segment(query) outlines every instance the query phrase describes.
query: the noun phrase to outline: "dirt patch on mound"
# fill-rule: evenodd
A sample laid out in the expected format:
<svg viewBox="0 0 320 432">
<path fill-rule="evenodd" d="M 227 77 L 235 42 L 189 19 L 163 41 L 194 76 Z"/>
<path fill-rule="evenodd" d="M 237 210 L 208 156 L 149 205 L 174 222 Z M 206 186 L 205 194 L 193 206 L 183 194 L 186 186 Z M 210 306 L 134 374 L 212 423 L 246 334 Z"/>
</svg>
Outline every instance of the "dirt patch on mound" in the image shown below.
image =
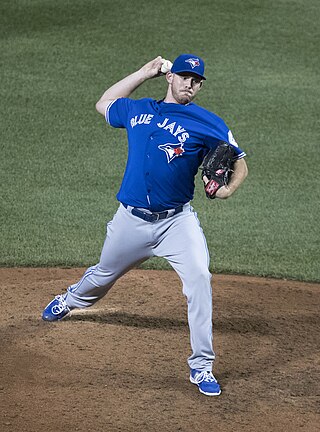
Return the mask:
<svg viewBox="0 0 320 432">
<path fill-rule="evenodd" d="M 224 431 L 317 431 L 320 423 L 319 374 L 320 367 L 319 334 L 320 285 L 289 281 L 247 277 L 218 275 L 213 277 L 214 307 L 214 346 L 217 356 L 214 372 L 222 387 L 222 394 L 218 397 L 207 397 L 200 394 L 196 386 L 189 383 L 187 359 L 190 351 L 186 304 L 177 275 L 172 271 L 133 270 L 121 278 L 106 297 L 90 309 L 72 312 L 71 317 L 57 323 L 49 323 L 41 321 L 41 311 L 54 295 L 64 292 L 67 286 L 80 278 L 84 269 L 4 269 L 0 270 L 1 279 L 0 353 L 0 428 L 4 431 L 34 432 L 69 431 L 122 431 Z"/>
</svg>

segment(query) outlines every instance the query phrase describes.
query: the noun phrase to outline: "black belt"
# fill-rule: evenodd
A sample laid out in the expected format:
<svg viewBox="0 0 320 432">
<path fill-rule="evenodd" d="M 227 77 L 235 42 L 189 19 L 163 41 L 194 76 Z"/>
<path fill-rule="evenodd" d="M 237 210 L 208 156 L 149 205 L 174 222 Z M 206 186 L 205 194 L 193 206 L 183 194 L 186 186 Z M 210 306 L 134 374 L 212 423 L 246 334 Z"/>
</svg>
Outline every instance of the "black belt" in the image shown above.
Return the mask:
<svg viewBox="0 0 320 432">
<path fill-rule="evenodd" d="M 171 217 L 183 211 L 183 205 L 178 206 L 174 209 L 160 212 L 156 212 L 148 213 L 138 209 L 139 208 L 132 207 L 125 204 L 123 204 L 125 208 L 129 210 L 133 215 L 138 217 L 144 220 L 149 222 L 153 222 Z"/>
</svg>

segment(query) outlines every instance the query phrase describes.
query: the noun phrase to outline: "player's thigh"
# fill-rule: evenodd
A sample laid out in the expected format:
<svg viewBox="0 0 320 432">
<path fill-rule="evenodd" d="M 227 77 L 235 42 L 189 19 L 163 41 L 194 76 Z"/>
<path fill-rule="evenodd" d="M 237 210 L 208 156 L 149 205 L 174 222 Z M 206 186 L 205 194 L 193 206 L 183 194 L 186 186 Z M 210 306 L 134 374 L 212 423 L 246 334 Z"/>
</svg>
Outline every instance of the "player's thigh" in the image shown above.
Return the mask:
<svg viewBox="0 0 320 432">
<path fill-rule="evenodd" d="M 198 267 L 200 272 L 201 269 L 208 268 L 209 264 L 209 254 L 206 240 L 198 219 L 196 213 L 192 212 L 189 212 L 173 218 L 167 229 L 162 234 L 155 253 L 157 256 L 161 256 L 169 260 L 169 262 L 185 265 L 189 265 L 191 271 Z"/>
<path fill-rule="evenodd" d="M 107 231 L 105 240 L 101 254 L 99 266 L 102 268 L 125 268 L 133 264 L 144 260 L 152 256 L 152 251 L 150 247 L 150 234 L 148 231 L 147 227 L 142 225 L 147 223 L 129 213 L 123 206 L 120 206 L 114 217 L 107 225 Z"/>
</svg>

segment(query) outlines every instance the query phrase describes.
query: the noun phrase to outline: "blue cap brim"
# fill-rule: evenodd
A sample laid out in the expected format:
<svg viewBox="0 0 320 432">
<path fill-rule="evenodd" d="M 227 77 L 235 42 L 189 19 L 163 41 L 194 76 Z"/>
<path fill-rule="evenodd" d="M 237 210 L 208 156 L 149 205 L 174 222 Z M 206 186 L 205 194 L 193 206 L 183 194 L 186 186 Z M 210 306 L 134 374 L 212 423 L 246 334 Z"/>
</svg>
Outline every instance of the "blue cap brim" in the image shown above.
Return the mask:
<svg viewBox="0 0 320 432">
<path fill-rule="evenodd" d="M 201 78 L 201 79 L 206 80 L 206 77 L 202 75 L 192 71 L 190 71 L 190 69 L 174 71 L 175 70 L 171 69 L 171 72 L 177 74 L 179 74 L 186 73 L 190 75 L 194 75 Z"/>
</svg>

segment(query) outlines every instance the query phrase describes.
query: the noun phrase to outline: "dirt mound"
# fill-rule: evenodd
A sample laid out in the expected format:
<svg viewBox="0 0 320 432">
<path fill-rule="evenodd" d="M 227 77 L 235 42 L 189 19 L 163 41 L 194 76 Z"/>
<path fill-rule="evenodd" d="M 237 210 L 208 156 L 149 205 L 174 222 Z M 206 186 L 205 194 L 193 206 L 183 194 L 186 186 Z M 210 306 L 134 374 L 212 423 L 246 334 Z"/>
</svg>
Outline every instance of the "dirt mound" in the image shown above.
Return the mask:
<svg viewBox="0 0 320 432">
<path fill-rule="evenodd" d="M 64 292 L 66 287 L 80 278 L 84 269 L 1 269 L 1 304 L 0 333 L 1 337 L 0 426 L 3 431 L 35 432 L 40 431 L 112 431 L 171 431 L 273 431 L 297 430 L 310 432 L 318 430 L 320 398 L 319 377 L 320 363 L 318 330 L 319 326 L 320 284 L 306 284 L 290 281 L 217 275 L 213 278 L 214 300 L 214 346 L 217 356 L 214 372 L 222 387 L 222 394 L 218 397 L 207 397 L 200 394 L 196 386 L 189 383 L 187 361 L 190 351 L 186 304 L 177 275 L 172 271 L 155 271 L 135 270 L 122 277 L 105 298 L 90 309 L 73 312 L 70 318 L 57 323 L 46 323 L 41 320 L 42 309 L 54 295 Z"/>
</svg>

